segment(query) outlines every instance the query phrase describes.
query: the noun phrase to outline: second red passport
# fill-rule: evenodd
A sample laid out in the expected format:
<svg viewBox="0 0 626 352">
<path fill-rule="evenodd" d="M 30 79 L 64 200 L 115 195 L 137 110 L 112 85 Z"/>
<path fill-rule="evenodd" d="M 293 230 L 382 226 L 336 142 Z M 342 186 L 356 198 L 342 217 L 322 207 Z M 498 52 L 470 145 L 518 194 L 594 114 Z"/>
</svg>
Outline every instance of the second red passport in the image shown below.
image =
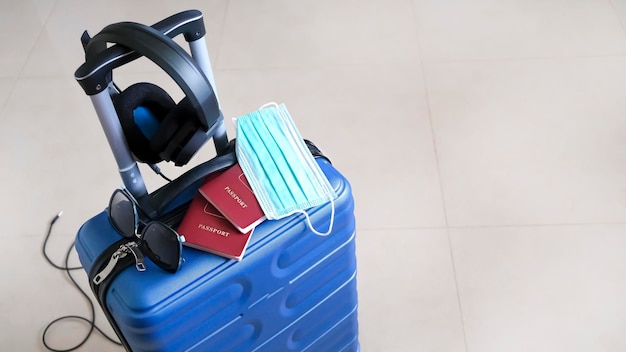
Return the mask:
<svg viewBox="0 0 626 352">
<path fill-rule="evenodd" d="M 184 245 L 236 260 L 241 260 L 244 254 L 252 232 L 241 233 L 226 219 L 202 195 L 197 194 L 192 201 L 189 208 L 177 230 L 179 234 L 185 236 L 185 240 Z"/>
<path fill-rule="evenodd" d="M 245 233 L 251 230 L 266 218 L 239 164 L 236 164 L 223 172 L 211 177 L 199 188 L 199 192 L 227 219 L 238 229 L 243 233 Z"/>
</svg>

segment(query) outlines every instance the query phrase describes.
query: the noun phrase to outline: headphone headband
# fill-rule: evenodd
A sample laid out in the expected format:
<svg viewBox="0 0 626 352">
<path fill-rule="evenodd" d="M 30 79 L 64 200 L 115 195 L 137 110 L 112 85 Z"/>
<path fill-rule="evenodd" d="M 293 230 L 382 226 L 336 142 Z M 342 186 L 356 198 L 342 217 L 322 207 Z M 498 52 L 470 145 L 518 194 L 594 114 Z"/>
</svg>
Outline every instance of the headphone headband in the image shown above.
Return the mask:
<svg viewBox="0 0 626 352">
<path fill-rule="evenodd" d="M 76 78 L 88 94 L 96 94 L 103 89 L 102 83 L 96 83 L 101 78 L 105 78 L 107 86 L 111 79 L 110 71 L 126 62 L 123 58 L 134 55 L 130 49 L 152 61 L 163 69 L 178 85 L 189 99 L 200 120 L 198 120 L 205 131 L 209 131 L 221 117 L 217 98 L 210 83 L 190 55 L 179 46 L 170 38 L 151 27 L 133 22 L 122 22 L 109 25 L 93 37 L 85 47 L 87 61 L 76 71 Z M 121 48 L 116 46 L 103 50 L 107 43 L 114 43 L 127 48 Z M 92 82 L 87 83 L 90 77 L 97 78 Z M 114 62 L 121 59 L 123 62 Z"/>
</svg>

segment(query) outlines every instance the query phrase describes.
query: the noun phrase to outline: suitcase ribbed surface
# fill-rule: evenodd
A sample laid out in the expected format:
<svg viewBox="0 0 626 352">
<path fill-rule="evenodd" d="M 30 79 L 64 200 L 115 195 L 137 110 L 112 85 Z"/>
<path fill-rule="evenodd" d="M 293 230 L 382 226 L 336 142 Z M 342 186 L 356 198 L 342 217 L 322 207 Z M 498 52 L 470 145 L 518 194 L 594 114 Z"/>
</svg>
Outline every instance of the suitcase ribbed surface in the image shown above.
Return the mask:
<svg viewBox="0 0 626 352">
<path fill-rule="evenodd" d="M 353 202 L 349 182 L 324 160 L 317 161 L 338 193 L 333 233 L 326 237 L 319 237 L 310 232 L 302 215 L 296 215 L 280 221 L 266 221 L 255 229 L 243 260 L 238 262 L 184 247 L 185 262 L 180 271 L 173 275 L 164 272 L 151 263 L 147 263 L 147 272 L 140 273 L 131 268 L 120 274 L 112 284 L 107 297 L 107 306 L 134 351 L 358 351 L 355 240 L 355 224 Z M 111 228 L 104 212 L 84 224 L 78 234 L 76 244 L 80 260 L 87 270 L 100 252 L 120 238 Z M 328 228 L 331 211 L 330 204 L 309 210 L 313 224 L 319 231 Z"/>
</svg>

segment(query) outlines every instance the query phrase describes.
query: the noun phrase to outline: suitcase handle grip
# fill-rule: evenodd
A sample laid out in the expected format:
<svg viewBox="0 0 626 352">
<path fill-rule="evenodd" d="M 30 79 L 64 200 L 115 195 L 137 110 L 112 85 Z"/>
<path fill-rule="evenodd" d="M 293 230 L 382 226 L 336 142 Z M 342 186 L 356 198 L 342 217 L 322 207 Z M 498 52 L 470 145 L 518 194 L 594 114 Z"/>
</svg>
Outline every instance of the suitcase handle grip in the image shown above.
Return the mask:
<svg viewBox="0 0 626 352">
<path fill-rule="evenodd" d="M 142 56 L 142 54 L 123 45 L 117 44 L 107 48 L 106 38 L 117 37 L 124 39 L 121 43 L 128 42 L 127 38 L 117 30 L 120 26 L 131 29 L 143 39 L 148 39 L 162 46 L 168 46 L 171 50 L 166 58 L 157 58 L 166 63 L 175 71 L 172 77 L 188 96 L 194 96 L 193 102 L 201 111 L 206 120 L 200 121 L 207 130 L 207 134 L 212 134 L 218 154 L 222 154 L 224 148 L 228 141 L 219 110 L 209 55 L 204 38 L 206 33 L 201 12 L 196 10 L 189 10 L 171 16 L 151 26 L 145 26 L 135 23 L 119 23 L 107 26 L 108 34 L 104 35 L 105 29 L 96 35 L 93 40 L 85 32 L 81 38 L 86 54 L 86 61 L 75 71 L 75 78 L 87 95 L 91 97 L 119 168 L 124 184 L 137 199 L 148 194 L 140 172 L 124 140 L 118 118 L 109 93 L 113 70 Z M 170 39 L 180 34 L 184 35 L 191 49 L 191 57 Z M 144 49 L 153 53 L 159 50 L 150 47 Z M 143 40 L 139 40 L 140 46 L 147 46 Z M 192 79 L 184 79 L 194 72 Z M 192 89 L 200 84 L 203 89 Z M 171 60 L 174 55 L 181 60 Z M 210 85 L 201 84 L 206 79 Z"/>
<path fill-rule="evenodd" d="M 171 16 L 151 26 L 166 35 L 173 38 L 180 34 L 183 34 L 186 41 L 191 42 L 201 38 L 206 34 L 206 31 L 203 20 L 203 16 L 201 12 L 197 10 L 188 10 Z"/>
<path fill-rule="evenodd" d="M 85 30 L 81 38 L 86 55 L 86 61 L 75 71 L 75 77 L 87 95 L 95 95 L 105 89 L 107 80 L 112 70 L 140 58 L 142 55 L 129 48 L 118 44 L 107 49 L 105 42 L 99 41 L 93 42 Z M 171 16 L 150 26 L 162 34 L 172 38 L 182 34 L 187 42 L 194 47 L 198 47 L 197 42 L 205 37 L 206 31 L 203 21 L 203 14 L 197 10 L 188 10 Z M 200 66 L 213 85 L 210 67 L 204 67 L 204 63 Z"/>
</svg>

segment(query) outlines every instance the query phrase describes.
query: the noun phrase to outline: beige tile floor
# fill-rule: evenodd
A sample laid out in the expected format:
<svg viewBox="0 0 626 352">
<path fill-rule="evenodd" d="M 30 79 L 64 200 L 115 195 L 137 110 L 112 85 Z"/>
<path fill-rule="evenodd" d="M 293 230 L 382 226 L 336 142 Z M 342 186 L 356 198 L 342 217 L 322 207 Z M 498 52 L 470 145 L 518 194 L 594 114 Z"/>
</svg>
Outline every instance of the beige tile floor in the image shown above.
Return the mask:
<svg viewBox="0 0 626 352">
<path fill-rule="evenodd" d="M 531 351 L 626 351 L 626 0 L 471 0 L 317 0 L 313 1 L 259 0 L 154 1 L 0 0 L 0 154 L 2 177 L 0 184 L 0 269 L 0 351 L 43 351 L 40 336 L 48 321 L 65 314 L 87 315 L 87 307 L 63 275 L 46 265 L 39 253 L 48 220 L 59 210 L 65 210 L 50 247 L 53 258 L 60 260 L 80 224 L 104 207 L 112 190 L 121 183 L 91 104 L 72 77 L 83 57 L 78 38 L 85 28 L 95 33 L 109 23 L 125 20 L 153 23 L 180 10 L 198 8 L 205 14 L 207 38 L 222 106 L 228 120 L 271 100 L 285 101 L 304 136 L 316 141 L 353 184 L 358 226 L 360 340 L 364 351 L 447 351 L 486 352 Z M 86 329 L 83 324 L 72 322 L 54 328 L 51 340 L 59 349 L 73 344 Z M 162 80 L 162 74 L 145 61 L 117 76 L 123 81 Z M 81 351 L 120 350 L 95 334 Z M 212 156 L 207 149 L 196 160 Z M 144 172 L 151 183 L 157 179 Z"/>
</svg>

